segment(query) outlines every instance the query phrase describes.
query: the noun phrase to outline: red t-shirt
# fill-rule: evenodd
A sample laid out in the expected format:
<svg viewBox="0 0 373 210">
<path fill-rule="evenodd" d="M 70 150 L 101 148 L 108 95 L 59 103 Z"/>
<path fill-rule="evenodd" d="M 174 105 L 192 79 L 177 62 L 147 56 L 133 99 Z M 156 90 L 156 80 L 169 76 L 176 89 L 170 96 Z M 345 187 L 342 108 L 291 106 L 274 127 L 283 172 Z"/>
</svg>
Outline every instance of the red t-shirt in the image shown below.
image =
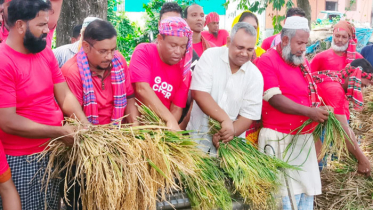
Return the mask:
<svg viewBox="0 0 373 210">
<path fill-rule="evenodd" d="M 47 47 L 50 48 L 52 47 L 52 41 L 55 29 L 56 29 L 56 25 L 53 29 L 50 29 L 49 33 L 47 35 L 46 39 L 47 43 Z M 7 38 L 9 34 L 8 30 L 3 26 L 5 25 L 3 25 L 0 30 L 0 41 L 5 42 L 5 41 Z"/>
<path fill-rule="evenodd" d="M 177 106 L 183 108 L 186 106 L 189 86 L 184 85 L 183 80 L 182 71 L 183 73 L 183 67 L 181 63 L 173 65 L 169 65 L 163 62 L 160 57 L 157 49 L 157 45 L 152 43 L 142 43 L 136 47 L 133 54 L 131 59 L 129 68 L 131 76 L 131 82 L 134 83 L 140 82 L 144 82 L 148 83 L 165 106 L 169 109 L 171 105 L 171 102 Z M 190 82 L 190 77 L 186 79 Z"/>
<path fill-rule="evenodd" d="M 334 109 L 334 113 L 340 115 L 345 115 L 349 120 L 349 103 L 345 95 L 345 92 L 342 87 L 340 83 L 336 82 L 326 82 L 317 84 L 319 94 L 323 99 L 326 105 L 332 106 Z M 348 63 L 347 63 L 346 59 L 347 55 L 340 56 L 335 53 L 333 49 L 329 49 L 316 55 L 313 59 L 311 63 L 311 68 L 310 66 L 312 72 L 328 70 L 339 71 L 345 68 Z M 363 58 L 360 53 L 356 53 L 356 59 Z"/>
<path fill-rule="evenodd" d="M 308 83 L 305 79 L 299 67 L 293 67 L 287 64 L 279 55 L 276 50 L 270 50 L 262 55 L 257 64 L 258 69 L 261 71 L 264 79 L 264 92 L 272 88 L 280 88 L 282 94 L 296 103 L 309 107 L 311 106 Z M 279 132 L 288 134 L 302 125 L 309 118 L 305 116 L 286 114 L 274 108 L 267 102 L 263 100 L 262 118 L 263 126 Z M 311 124 L 302 131 L 308 131 L 304 133 L 311 133 L 315 124 Z"/>
<path fill-rule="evenodd" d="M 201 34 L 204 38 L 210 42 L 214 43 L 216 47 L 217 46 L 218 47 L 226 45 L 227 41 L 227 37 L 229 37 L 229 33 L 225 30 L 224 29 L 220 29 L 218 33 L 218 35 L 216 39 L 215 36 L 208 31 L 202 31 Z"/>
<path fill-rule="evenodd" d="M 271 45 L 274 39 L 277 35 L 277 34 L 274 35 L 269 37 L 263 40 L 261 47 L 263 49 L 266 51 L 270 48 L 271 48 Z"/>
<path fill-rule="evenodd" d="M 0 66 L 0 108 L 5 108 L 16 107 L 17 114 L 38 123 L 53 126 L 62 126 L 63 114 L 54 97 L 54 84 L 66 82 L 58 66 L 58 63 L 51 49 L 47 48 L 41 52 L 36 54 L 22 54 L 10 48 L 6 43 L 0 44 L 0 55 L 1 59 Z M 28 155 L 41 152 L 46 146 L 40 146 L 50 139 L 31 139 L 5 133 L 0 129 L 0 138 L 3 142 L 4 148 L 7 155 L 17 156 Z"/>
<path fill-rule="evenodd" d="M 92 74 L 92 82 L 98 108 L 99 124 L 110 124 L 114 106 L 114 100 L 111 79 L 111 75 L 109 71 L 104 73 L 104 77 L 99 76 L 93 73 Z M 81 105 L 83 106 L 83 86 L 77 62 L 77 57 L 76 55 L 69 60 L 63 65 L 61 70 L 63 74 L 70 89 L 76 97 Z M 119 53 L 124 67 L 126 94 L 128 96 L 132 95 L 134 92 L 133 88 L 131 84 L 130 77 L 126 61 L 124 57 Z"/>
</svg>

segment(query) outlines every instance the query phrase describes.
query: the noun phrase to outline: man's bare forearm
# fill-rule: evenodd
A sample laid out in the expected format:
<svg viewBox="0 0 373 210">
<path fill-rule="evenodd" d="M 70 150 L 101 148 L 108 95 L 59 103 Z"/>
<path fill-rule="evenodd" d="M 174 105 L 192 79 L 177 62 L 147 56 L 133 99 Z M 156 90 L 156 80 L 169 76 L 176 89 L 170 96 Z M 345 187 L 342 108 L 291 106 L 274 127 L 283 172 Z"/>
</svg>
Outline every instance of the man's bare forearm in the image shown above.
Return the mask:
<svg viewBox="0 0 373 210">
<path fill-rule="evenodd" d="M 2 108 L 0 111 L 1 116 L 0 121 L 0 128 L 6 133 L 23 137 L 28 138 L 36 139 L 51 138 L 56 138 L 65 135 L 63 131 L 64 131 L 62 126 L 50 126 L 37 123 L 29 119 L 19 115 L 15 113 L 15 108 Z"/>
<path fill-rule="evenodd" d="M 240 116 L 238 116 L 237 120 L 233 123 L 235 130 L 235 136 L 239 136 L 240 135 L 250 128 L 250 127 L 252 123 L 254 121 L 247 118 Z"/>
</svg>

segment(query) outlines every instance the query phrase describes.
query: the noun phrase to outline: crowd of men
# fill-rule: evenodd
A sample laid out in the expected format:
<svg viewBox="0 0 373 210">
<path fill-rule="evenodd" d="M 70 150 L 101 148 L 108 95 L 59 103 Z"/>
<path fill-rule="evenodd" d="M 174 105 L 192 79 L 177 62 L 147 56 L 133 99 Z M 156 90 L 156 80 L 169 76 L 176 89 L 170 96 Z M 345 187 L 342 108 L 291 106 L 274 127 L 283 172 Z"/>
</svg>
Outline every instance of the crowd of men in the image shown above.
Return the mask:
<svg viewBox="0 0 373 210">
<path fill-rule="evenodd" d="M 257 143 L 260 150 L 282 159 L 285 150 L 292 141 L 298 128 L 310 118 L 313 122 L 301 132 L 291 154 L 285 158 L 293 165 L 300 165 L 302 170 L 286 172 L 291 178 L 287 186 L 292 189 L 298 209 L 313 210 L 314 196 L 321 194 L 320 170 L 326 163 L 318 157 L 323 139 L 314 141 L 312 133 L 316 125 L 326 121 L 330 112 L 334 112 L 353 144 L 346 140 L 349 152 L 358 159 L 358 172 L 369 176 L 371 171 L 370 163 L 360 149 L 349 123 L 349 102 L 353 102 L 355 110 L 361 110 L 363 105 L 362 88 L 372 83 L 373 48 L 368 46 L 362 50 L 363 56 L 356 52 L 356 37 L 354 25 L 342 20 L 334 26 L 332 46 L 329 50 L 320 53 L 309 63 L 304 55 L 311 31 L 303 10 L 296 8 L 288 9 L 281 33 L 265 39 L 261 47 L 257 46 L 260 30 L 257 16 L 249 11 L 244 11 L 235 18 L 230 33 L 219 28 L 219 14 L 212 12 L 206 16 L 201 6 L 194 4 L 183 9 L 175 2 L 165 3 L 160 11 L 159 32 L 154 43 L 141 43 L 135 49 L 128 66 L 126 60 L 117 49 L 117 32 L 111 23 L 91 16 L 74 28 L 70 44 L 51 50 L 51 41 L 62 6 L 62 0 L 0 0 L 1 27 L 0 34 L 0 141 L 0 183 L 1 209 L 28 210 L 58 209 L 61 196 L 65 192 L 59 192 L 61 179 L 52 178 L 47 188 L 43 188 L 43 169 L 49 161 L 49 156 L 40 161 L 36 158 L 44 149 L 49 139 L 58 138 L 67 145 L 73 145 L 75 127 L 62 123 L 64 116 L 75 117 L 88 126 L 119 122 L 126 114 L 125 123 L 140 124 L 137 120 L 139 113 L 136 107 L 137 100 L 155 111 L 171 130 L 192 130 L 191 135 L 200 140 L 199 147 L 208 154 L 215 156 L 220 144 L 230 142 L 236 135 L 244 138 L 253 133 L 247 132 L 260 122 L 262 128 L 250 141 Z M 72 186 L 68 196 L 72 206 L 67 205 L 67 209 L 82 209 L 79 193 L 80 186 Z M 287 187 L 284 183 L 279 193 L 282 209 L 292 209 Z M 221 123 L 222 129 L 213 136 L 207 135 L 209 128 L 209 116 Z"/>
</svg>

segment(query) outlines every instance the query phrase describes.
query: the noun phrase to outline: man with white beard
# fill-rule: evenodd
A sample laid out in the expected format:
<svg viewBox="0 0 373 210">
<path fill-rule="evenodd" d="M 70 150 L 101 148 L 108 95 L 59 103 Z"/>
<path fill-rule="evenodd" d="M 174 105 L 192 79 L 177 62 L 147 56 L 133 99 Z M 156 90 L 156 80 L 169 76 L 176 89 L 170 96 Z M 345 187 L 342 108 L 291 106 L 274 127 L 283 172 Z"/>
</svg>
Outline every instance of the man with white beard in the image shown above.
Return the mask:
<svg viewBox="0 0 373 210">
<path fill-rule="evenodd" d="M 281 32 L 281 43 L 271 50 L 262 55 L 257 64 L 264 78 L 264 89 L 262 117 L 263 127 L 260 132 L 258 143 L 260 149 L 268 154 L 274 154 L 278 158 L 286 160 L 292 165 L 302 166 L 300 171 L 289 170 L 285 173 L 290 176 L 286 185 L 284 180 L 282 186 L 279 192 L 282 199 L 282 205 L 279 209 L 292 209 L 288 195 L 287 185 L 295 196 L 295 204 L 299 209 L 308 210 L 313 210 L 313 201 L 315 195 L 321 194 L 321 182 L 314 143 L 312 134 L 315 124 L 324 122 L 328 117 L 328 112 L 325 107 L 320 107 L 320 103 L 316 87 L 313 81 L 311 73 L 308 67 L 308 62 L 304 56 L 309 35 L 308 19 L 301 17 L 294 16 L 288 18 Z M 296 129 L 309 119 L 315 121 L 311 125 L 304 128 L 298 137 L 296 142 L 290 151 L 285 154 L 285 149 L 293 139 Z"/>
<path fill-rule="evenodd" d="M 348 123 L 350 117 L 349 106 L 349 102 L 346 97 L 346 93 L 341 84 L 345 83 L 345 79 L 333 78 L 333 74 L 339 73 L 349 67 L 345 67 L 356 59 L 364 58 L 356 50 L 357 41 L 355 33 L 355 29 L 353 25 L 346 21 L 340 21 L 334 26 L 333 33 L 332 47 L 328 50 L 321 52 L 315 56 L 311 63 L 311 70 L 313 74 L 315 82 L 317 82 L 318 91 L 325 104 L 334 108 L 334 112 L 337 118 L 353 143 L 352 145 L 349 140 L 345 140 L 350 153 L 355 156 L 358 161 L 358 172 L 366 175 L 370 175 L 371 169 L 370 163 L 367 157 L 363 153 L 359 147 L 354 134 Z M 315 146 L 319 149 L 320 142 Z M 334 81 L 338 79 L 338 83 Z M 348 80 L 346 77 L 346 83 Z"/>
</svg>

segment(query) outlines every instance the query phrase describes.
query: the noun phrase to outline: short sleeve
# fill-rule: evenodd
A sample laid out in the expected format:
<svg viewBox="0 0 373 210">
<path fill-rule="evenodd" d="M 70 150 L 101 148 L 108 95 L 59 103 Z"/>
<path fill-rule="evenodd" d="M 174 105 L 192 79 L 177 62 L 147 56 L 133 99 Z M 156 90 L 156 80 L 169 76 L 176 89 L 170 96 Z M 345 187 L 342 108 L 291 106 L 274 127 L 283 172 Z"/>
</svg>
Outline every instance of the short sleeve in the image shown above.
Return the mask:
<svg viewBox="0 0 373 210">
<path fill-rule="evenodd" d="M 1 98 L 0 103 L 0 108 L 5 108 L 16 107 L 16 83 L 17 79 L 15 70 L 8 64 L 4 63 L 0 65 L 0 94 Z"/>
<path fill-rule="evenodd" d="M 76 61 L 76 57 L 73 57 L 73 58 L 63 65 L 63 66 L 61 70 L 71 91 L 75 96 L 81 105 L 83 105 L 83 94 L 82 83 L 79 72 L 78 71 L 77 63 L 72 61 Z"/>
<path fill-rule="evenodd" d="M 130 75 L 130 79 L 132 83 L 141 82 L 145 82 L 150 83 L 151 81 L 151 66 L 150 61 L 152 56 L 150 56 L 148 51 L 146 48 L 146 44 L 141 44 L 136 47 L 136 48 L 131 58 L 129 69 Z"/>
<path fill-rule="evenodd" d="M 175 96 L 172 101 L 173 104 L 179 107 L 184 108 L 186 107 L 186 103 L 188 99 L 188 95 L 190 86 L 191 78 L 191 71 L 190 71 L 184 80 L 181 84 L 175 95 Z"/>
<path fill-rule="evenodd" d="M 46 48 L 46 50 L 45 50 L 47 54 L 46 56 L 49 62 L 50 69 L 52 73 L 52 75 L 53 83 L 56 84 L 60 83 L 65 82 L 65 79 L 59 67 L 59 65 L 56 58 L 55 57 L 51 49 Z"/>
<path fill-rule="evenodd" d="M 127 96 L 129 96 L 133 94 L 134 94 L 134 90 L 132 84 L 131 85 L 131 80 L 128 66 L 126 61 L 123 55 L 119 52 L 119 56 L 120 56 L 123 67 L 124 67 L 125 81 L 126 92 Z"/>
<path fill-rule="evenodd" d="M 279 82 L 278 77 L 275 71 L 275 69 L 277 69 L 273 64 L 269 56 L 262 56 L 257 63 L 257 66 L 261 73 L 264 80 L 264 92 L 272 88 L 278 88 L 279 86 Z"/>
<path fill-rule="evenodd" d="M 192 80 L 190 89 L 192 90 L 196 90 L 205 92 L 209 93 L 211 92 L 212 84 L 212 70 L 211 66 L 212 62 L 213 62 L 209 56 L 209 51 L 207 50 L 200 58 L 196 66 L 195 65 L 194 71 L 192 76 Z"/>
<path fill-rule="evenodd" d="M 243 99 L 243 103 L 239 112 L 239 115 L 248 119 L 253 120 L 259 120 L 261 117 L 262 106 L 263 100 L 262 101 L 264 83 L 263 78 L 264 77 L 260 74 L 259 70 L 256 69 L 257 73 L 252 75 L 254 76 L 250 83 L 250 84 L 247 90 L 244 95 Z M 253 66 L 252 68 L 257 68 Z"/>
</svg>

